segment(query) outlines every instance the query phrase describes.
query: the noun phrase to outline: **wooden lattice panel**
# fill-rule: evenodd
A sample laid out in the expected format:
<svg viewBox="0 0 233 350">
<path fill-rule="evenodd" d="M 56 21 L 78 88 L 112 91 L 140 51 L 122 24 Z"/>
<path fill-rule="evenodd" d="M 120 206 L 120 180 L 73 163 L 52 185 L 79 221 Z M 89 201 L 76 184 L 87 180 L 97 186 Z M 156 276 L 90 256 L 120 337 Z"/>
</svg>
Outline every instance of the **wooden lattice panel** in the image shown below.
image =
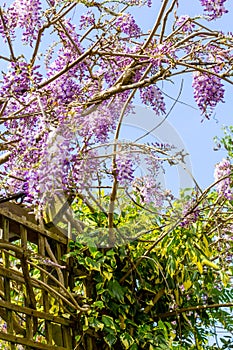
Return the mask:
<svg viewBox="0 0 233 350">
<path fill-rule="evenodd" d="M 76 302 L 69 290 L 69 267 L 60 259 L 67 252 L 68 240 L 61 230 L 55 228 L 48 230 L 37 223 L 34 217 L 19 205 L 12 203 L 6 203 L 0 205 L 0 303 L 0 318 L 2 326 L 0 333 L 0 339 L 6 342 L 6 349 L 55 349 L 60 350 L 73 349 L 74 333 L 74 321 L 70 319 L 72 312 L 77 307 Z"/>
</svg>

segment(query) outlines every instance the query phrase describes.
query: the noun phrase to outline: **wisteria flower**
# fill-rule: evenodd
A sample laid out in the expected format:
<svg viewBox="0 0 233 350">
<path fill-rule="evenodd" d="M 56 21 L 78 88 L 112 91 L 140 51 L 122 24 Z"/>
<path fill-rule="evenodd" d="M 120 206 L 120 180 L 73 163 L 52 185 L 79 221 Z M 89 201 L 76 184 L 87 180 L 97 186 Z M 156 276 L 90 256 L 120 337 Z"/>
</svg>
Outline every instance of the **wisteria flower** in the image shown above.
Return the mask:
<svg viewBox="0 0 233 350">
<path fill-rule="evenodd" d="M 191 33 L 195 26 L 192 22 L 189 16 L 187 15 L 183 15 L 181 16 L 180 16 L 176 22 L 176 26 L 179 27 L 181 27 L 181 30 L 184 32 Z"/>
<path fill-rule="evenodd" d="M 26 62 L 21 61 L 17 62 L 11 62 L 8 72 L 4 76 L 3 82 L 0 88 L 0 96 L 6 97 L 9 93 L 9 95 L 13 94 L 16 96 L 20 96 L 29 90 L 32 86 L 36 87 L 40 83 L 42 79 L 42 75 L 38 71 L 39 66 L 34 66 L 32 69 Z"/>
<path fill-rule="evenodd" d="M 224 14 L 228 12 L 229 11 L 225 8 L 224 3 L 227 1 L 225 0 L 200 0 L 201 4 L 204 8 L 204 12 L 208 15 L 210 21 L 211 20 L 216 19 L 220 17 Z"/>
<path fill-rule="evenodd" d="M 80 20 L 80 24 L 79 28 L 80 30 L 85 29 L 95 24 L 95 19 L 94 15 L 92 11 L 88 11 L 87 13 L 81 16 Z"/>
<path fill-rule="evenodd" d="M 137 24 L 136 24 L 135 20 L 131 14 L 126 13 L 120 16 L 119 16 L 115 24 L 116 27 L 125 34 L 131 37 L 134 36 L 139 36 L 141 32 L 141 30 Z"/>
<path fill-rule="evenodd" d="M 225 177 L 225 178 L 216 184 L 217 192 L 222 196 L 229 200 L 233 200 L 233 194 L 231 176 L 232 170 L 232 166 L 229 160 L 228 160 L 224 158 L 224 159 L 215 166 L 214 177 L 215 181 L 217 181 L 223 177 Z"/>
<path fill-rule="evenodd" d="M 224 90 L 223 85 L 220 78 L 210 73 L 209 74 L 205 73 L 195 72 L 193 75 L 193 81 L 192 85 L 194 90 L 194 98 L 199 108 L 206 118 L 209 118 L 215 108 L 219 102 L 224 102 Z"/>
<path fill-rule="evenodd" d="M 42 8 L 40 0 L 15 0 L 11 7 L 9 9 L 9 13 L 10 19 L 17 23 L 17 27 L 23 29 L 23 35 L 22 42 L 28 43 L 32 46 L 33 41 L 36 40 L 39 30 L 42 26 L 42 19 L 41 21 L 42 13 Z"/>
<path fill-rule="evenodd" d="M 189 227 L 191 224 L 196 222 L 199 217 L 200 213 L 200 212 L 199 208 L 196 207 L 192 208 L 193 206 L 193 201 L 187 201 L 189 202 L 185 203 L 182 213 L 182 217 L 183 216 L 181 223 L 180 221 L 180 226 L 183 227 Z"/>
<path fill-rule="evenodd" d="M 159 44 L 158 45 L 156 41 L 152 44 L 155 48 L 149 53 L 151 57 L 150 60 L 154 67 L 158 67 L 161 66 L 162 63 L 169 63 L 171 60 L 176 58 L 176 54 L 175 49 L 171 46 L 173 46 L 173 43 L 171 42 L 166 42 Z"/>
<path fill-rule="evenodd" d="M 120 184 L 124 185 L 129 182 L 133 180 L 134 176 L 134 165 L 132 160 L 130 156 L 130 154 L 123 153 L 119 153 L 116 158 L 116 169 L 117 180 L 118 180 Z"/>
<path fill-rule="evenodd" d="M 159 115 L 163 113 L 166 113 L 166 109 L 163 95 L 162 95 L 161 91 L 157 86 L 153 85 L 154 86 L 150 86 L 140 89 L 140 96 L 143 103 L 151 106 L 157 115 Z"/>
<path fill-rule="evenodd" d="M 153 176 L 149 175 L 145 175 L 145 176 L 138 178 L 137 178 L 133 181 L 132 186 L 136 193 L 138 193 L 143 203 L 152 203 L 157 207 L 161 207 L 165 198 L 165 196 L 159 185 L 159 184 Z"/>
<path fill-rule="evenodd" d="M 96 142 L 106 142 L 109 137 L 109 133 L 115 129 L 116 121 L 116 115 L 114 112 L 113 107 L 109 109 L 103 106 L 100 106 L 97 110 L 83 117 L 79 117 L 79 129 L 78 131 L 80 136 L 92 137 L 94 138 Z"/>
</svg>

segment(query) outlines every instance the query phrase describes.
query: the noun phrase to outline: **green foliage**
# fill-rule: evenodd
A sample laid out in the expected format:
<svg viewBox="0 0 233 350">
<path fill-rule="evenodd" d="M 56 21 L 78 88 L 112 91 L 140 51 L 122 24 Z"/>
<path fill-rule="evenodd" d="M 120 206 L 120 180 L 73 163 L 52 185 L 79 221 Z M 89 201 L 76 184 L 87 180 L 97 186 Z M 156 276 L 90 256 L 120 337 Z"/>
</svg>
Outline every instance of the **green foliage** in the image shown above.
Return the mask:
<svg viewBox="0 0 233 350">
<path fill-rule="evenodd" d="M 80 323 L 76 330 L 79 337 L 78 349 L 83 349 L 91 342 L 93 349 L 150 349 L 217 349 L 219 345 L 210 345 L 209 339 L 216 335 L 216 327 L 220 326 L 228 332 L 233 332 L 233 324 L 231 315 L 233 295 L 232 290 L 232 264 L 228 263 L 232 248 L 232 242 L 228 239 L 233 234 L 228 229 L 232 210 L 230 202 L 219 199 L 216 193 L 212 192 L 195 200 L 199 210 L 199 216 L 196 221 L 182 226 L 182 217 L 183 203 L 191 200 L 191 194 L 182 193 L 180 201 L 175 201 L 167 212 L 158 217 L 152 210 L 144 211 L 135 204 L 125 205 L 123 211 L 115 216 L 115 227 L 133 226 L 135 220 L 140 222 L 140 235 L 138 240 L 129 240 L 125 245 L 117 245 L 112 248 L 98 247 L 93 240 L 91 245 L 85 245 L 78 236 L 76 242 L 71 242 L 69 256 L 73 258 L 76 271 L 74 292 L 81 298 L 84 304 L 90 305 L 89 312 L 80 315 Z M 222 349 L 230 348 L 230 339 L 225 336 L 220 342 Z M 86 204 L 79 201 L 79 219 L 87 211 Z M 96 208 L 97 214 L 92 216 L 93 226 L 99 224 L 100 214 Z M 107 225 L 105 219 L 101 218 L 103 225 Z M 128 199 L 124 198 L 126 204 Z"/>
<path fill-rule="evenodd" d="M 221 138 L 216 137 L 214 138 L 216 145 L 217 148 L 215 149 L 221 148 L 222 145 L 228 153 L 229 157 L 232 158 L 233 156 L 233 126 L 223 127 L 224 136 Z"/>
</svg>

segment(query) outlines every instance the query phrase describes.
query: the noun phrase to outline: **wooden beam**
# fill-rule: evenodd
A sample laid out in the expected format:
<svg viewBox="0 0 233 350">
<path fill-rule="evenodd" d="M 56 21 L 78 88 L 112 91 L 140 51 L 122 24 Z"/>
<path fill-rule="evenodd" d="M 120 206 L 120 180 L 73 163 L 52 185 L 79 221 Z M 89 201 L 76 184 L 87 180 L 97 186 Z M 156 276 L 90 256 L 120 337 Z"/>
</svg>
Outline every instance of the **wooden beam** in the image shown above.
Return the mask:
<svg viewBox="0 0 233 350">
<path fill-rule="evenodd" d="M 1 332 L 0 333 L 0 339 L 3 340 L 13 343 L 15 343 L 30 347 L 33 349 L 46 350 L 71 350 L 69 349 L 64 347 L 53 345 L 48 345 L 37 342 L 20 337 L 5 333 Z"/>
<path fill-rule="evenodd" d="M 7 302 L 11 303 L 11 288 L 10 281 L 11 281 L 8 277 L 4 277 L 4 298 Z M 7 333 L 9 334 L 13 334 L 14 330 L 13 323 L 12 310 L 8 309 L 6 311 L 6 315 Z M 9 240 L 9 220 L 5 218 L 3 220 L 3 239 L 8 242 Z M 10 266 L 9 255 L 5 250 L 2 254 L 3 264 L 7 270 Z M 11 350 L 15 349 L 13 341 L 12 343 L 11 341 L 10 348 Z"/>
<path fill-rule="evenodd" d="M 67 245 L 68 241 L 68 239 L 62 231 L 62 229 L 60 230 L 56 228 L 54 228 L 51 230 L 47 230 L 41 226 L 35 223 L 35 219 L 33 220 L 34 222 L 32 222 L 31 218 L 26 210 L 22 210 L 19 205 L 18 205 L 11 203 L 4 203 L 4 206 L 0 205 L 0 215 L 1 215 L 16 222 L 18 225 L 21 224 L 35 233 L 39 233 L 44 235 L 45 236 L 53 239 L 65 245 Z M 18 206 L 19 213 L 17 213 L 17 208 Z M 23 212 L 25 215 L 21 216 Z M 30 231 L 28 231 L 28 234 L 30 234 Z M 17 233 L 20 235 L 20 232 Z"/>
<path fill-rule="evenodd" d="M 1 300 L 0 301 L 0 307 L 5 308 L 6 308 L 15 312 L 23 313 L 27 315 L 33 316 L 38 318 L 43 319 L 56 323 L 61 324 L 67 326 L 71 326 L 71 325 L 73 322 L 69 320 L 62 317 L 56 316 L 54 316 L 51 314 L 40 311 L 35 310 L 27 307 L 22 306 Z"/>
<path fill-rule="evenodd" d="M 11 268 L 6 269 L 5 267 L 1 266 L 1 263 L 0 266 L 0 276 L 5 277 L 7 277 L 22 284 L 24 284 L 24 280 L 23 275 L 20 271 L 15 270 Z M 43 286 L 39 286 L 41 285 L 35 281 L 32 281 L 32 283 L 33 287 L 43 289 Z"/>
</svg>

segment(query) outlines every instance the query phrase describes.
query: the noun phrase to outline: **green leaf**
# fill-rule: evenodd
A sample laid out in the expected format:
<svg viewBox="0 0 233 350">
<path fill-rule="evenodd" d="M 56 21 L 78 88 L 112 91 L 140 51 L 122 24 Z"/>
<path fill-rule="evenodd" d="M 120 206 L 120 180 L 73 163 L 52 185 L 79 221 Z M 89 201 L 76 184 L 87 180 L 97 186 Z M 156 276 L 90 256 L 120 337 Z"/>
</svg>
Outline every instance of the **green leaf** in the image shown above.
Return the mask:
<svg viewBox="0 0 233 350">
<path fill-rule="evenodd" d="M 116 331 L 116 327 L 114 321 L 112 317 L 106 315 L 102 315 L 102 322 L 104 323 L 105 327 L 106 327 L 112 330 Z"/>
<path fill-rule="evenodd" d="M 110 349 L 114 343 L 115 343 L 117 339 L 115 335 L 111 334 L 109 334 L 105 336 L 104 338 L 105 342 L 109 345 Z"/>
<path fill-rule="evenodd" d="M 104 308 L 104 304 L 103 301 L 95 301 L 92 305 L 92 307 L 102 309 Z"/>
<path fill-rule="evenodd" d="M 203 266 L 201 262 L 199 260 L 198 262 L 197 260 L 196 265 L 201 275 L 203 272 Z"/>
<path fill-rule="evenodd" d="M 117 253 L 115 251 L 111 249 L 110 251 L 109 249 L 106 253 L 106 256 L 110 256 L 110 257 L 115 255 Z"/>
<path fill-rule="evenodd" d="M 222 271 L 220 271 L 220 274 L 222 282 L 224 286 L 225 288 L 229 282 L 229 276 L 225 273 Z"/>
<path fill-rule="evenodd" d="M 110 280 L 111 279 L 113 274 L 111 273 L 113 272 L 106 271 L 102 271 L 102 273 L 101 273 L 103 276 L 104 277 L 108 280 Z"/>
<path fill-rule="evenodd" d="M 117 299 L 119 302 L 123 303 L 124 301 L 124 292 L 125 294 L 124 288 L 120 285 L 118 281 L 114 280 L 110 280 L 108 283 L 108 289 L 109 293 L 112 297 Z"/>
<path fill-rule="evenodd" d="M 79 335 L 75 336 L 76 343 L 77 341 L 78 343 L 81 338 L 81 335 Z"/>
<path fill-rule="evenodd" d="M 105 291 L 106 290 L 102 287 L 104 287 L 104 283 L 102 282 L 100 282 L 96 284 L 96 287 L 97 295 L 103 294 Z"/>
<path fill-rule="evenodd" d="M 94 318 L 92 322 L 90 324 L 91 327 L 95 328 L 95 331 L 101 330 L 102 331 L 104 327 L 104 323 L 100 322 L 97 318 Z"/>
<path fill-rule="evenodd" d="M 87 316 L 84 316 L 84 320 L 83 331 L 85 331 L 89 328 L 89 324 Z"/>
<path fill-rule="evenodd" d="M 191 280 L 188 280 L 183 282 L 183 285 L 186 291 L 187 290 L 192 286 L 192 284 Z"/>
<path fill-rule="evenodd" d="M 86 267 L 88 267 L 88 269 L 93 270 L 100 271 L 100 263 L 93 260 L 89 257 L 86 257 L 85 260 Z"/>
<path fill-rule="evenodd" d="M 94 259 L 98 259 L 102 257 L 103 255 L 97 248 L 96 246 L 90 246 L 88 247 L 91 254 Z"/>
<path fill-rule="evenodd" d="M 218 265 L 217 265 L 211 261 L 207 259 L 203 259 L 202 262 L 204 264 L 216 270 L 219 270 L 220 269 Z"/>
<path fill-rule="evenodd" d="M 122 334 L 121 333 L 120 338 L 121 342 L 125 349 L 129 349 L 133 344 L 134 343 L 134 339 L 126 332 Z"/>
</svg>

